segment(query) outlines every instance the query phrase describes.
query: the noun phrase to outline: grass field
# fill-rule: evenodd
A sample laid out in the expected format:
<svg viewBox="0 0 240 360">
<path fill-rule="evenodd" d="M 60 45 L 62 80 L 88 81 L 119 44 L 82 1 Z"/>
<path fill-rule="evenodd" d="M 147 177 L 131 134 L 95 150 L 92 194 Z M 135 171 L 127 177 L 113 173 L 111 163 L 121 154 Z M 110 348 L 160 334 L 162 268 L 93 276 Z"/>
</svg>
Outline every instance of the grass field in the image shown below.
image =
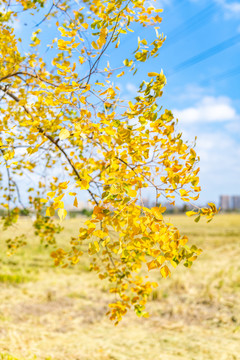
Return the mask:
<svg viewBox="0 0 240 360">
<path fill-rule="evenodd" d="M 148 310 L 151 316 L 147 319 L 136 317 L 135 313 L 128 313 L 116 328 L 105 315 L 110 299 L 106 283 L 100 281 L 95 273 L 89 272 L 88 259 L 84 258 L 77 266 L 71 269 L 55 268 L 49 254 L 49 250 L 40 245 L 34 236 L 31 227 L 31 220 L 22 219 L 13 231 L 21 233 L 23 229 L 28 232 L 29 244 L 12 257 L 7 257 L 3 239 L 11 237 L 10 232 L 1 234 L 0 270 L 0 360 L 28 360 L 32 359 L 57 360 L 159 360 L 229 360 L 240 359 L 240 214 L 218 215 L 209 225 L 203 221 L 197 224 L 190 218 L 180 215 L 173 216 L 172 220 L 191 241 L 203 249 L 203 253 L 190 270 L 181 265 L 173 271 L 172 278 L 165 280 L 160 279 L 158 271 L 154 275 L 161 285 L 154 292 L 148 304 Z M 83 219 L 77 218 L 65 221 L 66 228 L 59 236 L 59 244 L 65 244 L 71 235 L 77 235 L 79 226 Z"/>
</svg>

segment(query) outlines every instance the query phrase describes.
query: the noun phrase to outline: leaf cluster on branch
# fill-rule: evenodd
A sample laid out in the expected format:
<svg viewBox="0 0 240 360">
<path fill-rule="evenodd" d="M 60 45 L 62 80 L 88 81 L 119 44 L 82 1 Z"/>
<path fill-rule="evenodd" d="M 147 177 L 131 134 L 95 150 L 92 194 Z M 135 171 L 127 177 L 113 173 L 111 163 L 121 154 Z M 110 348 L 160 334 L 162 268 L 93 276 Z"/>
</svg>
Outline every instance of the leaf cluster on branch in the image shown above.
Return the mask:
<svg viewBox="0 0 240 360">
<path fill-rule="evenodd" d="M 87 193 L 94 208 L 92 215 L 79 230 L 79 237 L 71 239 L 71 250 L 57 249 L 51 253 L 56 265 L 77 264 L 86 248 L 91 258 L 91 268 L 99 274 L 100 279 L 109 279 L 111 293 L 117 293 L 116 301 L 110 304 L 109 316 L 117 324 L 130 307 L 139 315 L 147 316 L 145 305 L 150 293 L 157 284 L 141 274 L 142 269 L 158 269 L 164 278 L 170 276 L 170 266 L 176 267 L 180 262 L 189 267 L 202 251 L 195 246 L 189 247 L 187 237 L 181 235 L 175 226 L 167 222 L 163 216 L 166 208 L 159 204 L 169 201 L 174 206 L 176 196 L 186 202 L 197 200 L 200 193 L 198 159 L 194 147 L 183 141 L 182 136 L 176 129 L 177 122 L 169 110 L 163 110 L 159 102 L 166 82 L 164 72 L 149 72 L 147 78 L 140 84 L 134 100 L 125 100 L 116 84 L 120 77 L 134 76 L 142 62 L 147 62 L 157 55 L 166 38 L 158 32 L 161 21 L 161 9 L 156 9 L 144 0 L 83 0 L 81 5 L 65 0 L 3 0 L 0 12 L 0 87 L 1 97 L 0 120 L 0 149 L 2 205 L 7 211 L 4 221 L 4 228 L 16 222 L 21 208 L 30 207 L 36 214 L 34 226 L 43 243 L 53 244 L 61 227 L 56 223 L 55 214 L 62 220 L 66 217 L 65 198 L 71 197 L 73 206 L 77 207 L 83 190 Z M 153 28 L 154 40 L 138 39 L 136 46 L 117 69 L 111 67 L 112 53 L 119 51 L 120 41 L 130 33 L 135 26 Z M 26 39 L 17 38 L 13 22 L 25 15 L 27 19 L 32 16 L 42 16 L 30 40 L 25 54 L 21 49 Z M 142 194 L 146 188 L 152 188 L 156 195 L 156 206 L 150 209 L 143 205 Z M 210 220 L 217 210 L 213 203 L 210 207 L 189 212 L 188 215 L 205 216 Z M 26 242 L 21 238 L 9 242 L 11 252 Z M 28 187 L 21 185 L 29 179 L 38 179 Z M 49 52 L 45 52 L 47 36 Z"/>
</svg>

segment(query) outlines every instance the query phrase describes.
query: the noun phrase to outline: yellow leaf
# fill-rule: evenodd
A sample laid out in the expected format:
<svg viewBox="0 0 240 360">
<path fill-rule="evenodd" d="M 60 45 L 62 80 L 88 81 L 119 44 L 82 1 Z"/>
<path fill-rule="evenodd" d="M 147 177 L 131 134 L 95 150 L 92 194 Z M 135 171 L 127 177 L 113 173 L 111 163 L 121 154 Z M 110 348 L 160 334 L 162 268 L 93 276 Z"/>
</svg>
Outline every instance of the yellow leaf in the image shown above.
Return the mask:
<svg viewBox="0 0 240 360">
<path fill-rule="evenodd" d="M 64 196 L 64 194 L 62 194 L 58 196 L 54 199 L 54 202 L 57 202 L 61 200 Z M 60 183 L 59 186 L 60 188 Z M 63 188 L 64 188 L 64 187 L 63 186 Z"/>
<path fill-rule="evenodd" d="M 53 205 L 54 209 L 60 208 L 63 209 L 64 207 L 64 202 L 62 201 L 56 201 L 56 203 L 55 201 Z"/>
<path fill-rule="evenodd" d="M 181 197 L 185 197 L 188 196 L 188 192 L 186 190 L 182 189 L 179 190 Z"/>
<path fill-rule="evenodd" d="M 218 212 L 217 211 L 216 205 L 213 203 L 208 203 L 208 204 L 211 208 L 214 213 Z"/>
<path fill-rule="evenodd" d="M 86 104 L 86 97 L 82 96 L 80 96 L 80 102 L 84 104 Z"/>
<path fill-rule="evenodd" d="M 135 111 L 135 108 L 131 101 L 128 102 L 130 103 L 128 103 L 130 108 L 131 108 L 132 111 Z"/>
<path fill-rule="evenodd" d="M 170 261 L 172 266 L 175 268 L 177 267 L 177 263 L 174 261 L 172 260 Z"/>
<path fill-rule="evenodd" d="M 99 252 L 100 250 L 99 243 L 96 241 L 94 241 L 94 244 L 96 252 Z"/>
<path fill-rule="evenodd" d="M 136 197 L 137 195 L 137 191 L 132 189 L 128 191 L 128 195 L 131 197 Z"/>
<path fill-rule="evenodd" d="M 14 151 L 9 151 L 7 152 L 3 155 L 3 156 L 6 161 L 11 160 L 14 156 L 15 152 L 14 154 Z"/>
<path fill-rule="evenodd" d="M 148 75 L 150 77 L 154 77 L 160 75 L 158 73 L 154 72 L 149 72 Z"/>
<path fill-rule="evenodd" d="M 179 240 L 179 244 L 183 246 L 188 242 L 188 237 L 187 236 L 183 236 L 182 239 Z"/>
<path fill-rule="evenodd" d="M 162 265 L 165 261 L 166 260 L 164 256 L 160 255 L 157 259 L 160 264 Z"/>
<path fill-rule="evenodd" d="M 71 258 L 72 264 L 77 264 L 79 261 L 80 260 L 78 256 L 76 255 Z"/>
<path fill-rule="evenodd" d="M 197 213 L 193 211 L 188 211 L 187 210 L 186 215 L 190 217 L 196 215 Z"/>
<path fill-rule="evenodd" d="M 161 208 L 155 207 L 154 206 L 151 210 L 152 214 L 154 215 L 156 219 L 161 220 L 162 220 L 163 216 L 162 217 L 162 213 L 160 209 Z"/>
<path fill-rule="evenodd" d="M 67 214 L 67 211 L 64 209 L 62 208 L 58 210 L 58 215 L 60 219 L 60 221 L 63 221 Z"/>
<path fill-rule="evenodd" d="M 197 259 L 197 256 L 195 255 L 193 256 L 189 258 L 188 257 L 188 261 L 193 261 Z"/>
<path fill-rule="evenodd" d="M 84 180 L 78 181 L 77 180 L 77 184 L 81 186 L 79 187 L 83 190 L 85 190 L 89 189 L 89 185 L 88 181 L 87 181 L 83 179 Z"/>
<path fill-rule="evenodd" d="M 55 191 L 53 192 L 48 192 L 47 195 L 48 196 L 52 198 L 55 196 L 56 192 Z"/>
<path fill-rule="evenodd" d="M 79 60 L 80 64 L 83 64 L 85 62 L 85 58 L 81 56 L 79 56 Z"/>
<path fill-rule="evenodd" d="M 161 269 L 160 272 L 163 277 L 166 278 L 169 276 L 170 278 L 171 274 L 171 273 L 169 269 L 165 264 Z"/>
<path fill-rule="evenodd" d="M 78 202 L 76 196 L 74 200 L 73 206 L 78 207 Z"/>
<path fill-rule="evenodd" d="M 50 216 L 48 217 L 54 216 L 55 212 L 54 208 L 50 207 L 49 206 L 46 210 L 46 216 Z"/>
<path fill-rule="evenodd" d="M 59 139 L 62 140 L 66 139 L 70 136 L 70 132 L 66 129 L 62 129 L 59 134 Z"/>
<path fill-rule="evenodd" d="M 147 263 L 148 269 L 149 271 L 153 269 L 159 268 L 160 265 L 158 261 L 156 260 L 152 260 L 151 262 Z"/>
<path fill-rule="evenodd" d="M 99 49 L 97 43 L 96 45 L 95 41 L 91 41 L 93 42 L 91 44 L 94 49 L 98 50 Z"/>
<path fill-rule="evenodd" d="M 118 78 L 124 75 L 126 73 L 123 71 L 116 76 Z"/>
<path fill-rule="evenodd" d="M 58 187 L 62 189 L 67 189 L 67 187 L 69 183 L 69 181 L 64 181 L 66 182 L 62 182 L 58 184 Z M 64 195 L 65 194 L 61 195 L 61 198 L 60 196 L 57 198 L 56 199 L 60 200 Z"/>
<path fill-rule="evenodd" d="M 108 236 L 108 233 L 105 232 L 101 230 L 98 230 L 94 231 L 93 235 L 98 237 L 102 239 L 107 236 Z"/>
</svg>

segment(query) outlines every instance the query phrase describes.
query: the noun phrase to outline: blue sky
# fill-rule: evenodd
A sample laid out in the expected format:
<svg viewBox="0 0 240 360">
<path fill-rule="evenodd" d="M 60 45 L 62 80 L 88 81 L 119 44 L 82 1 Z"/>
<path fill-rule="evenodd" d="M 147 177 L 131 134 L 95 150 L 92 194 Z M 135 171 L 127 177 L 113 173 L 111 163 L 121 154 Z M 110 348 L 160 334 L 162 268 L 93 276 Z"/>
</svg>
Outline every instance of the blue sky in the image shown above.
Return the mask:
<svg viewBox="0 0 240 360">
<path fill-rule="evenodd" d="M 165 92 L 165 97 L 167 105 L 179 119 L 179 128 L 183 129 L 186 137 L 190 139 L 197 135 L 197 149 L 201 159 L 200 164 L 200 177 L 202 188 L 201 202 L 212 200 L 218 203 L 219 194 L 240 195 L 240 73 L 240 37 L 237 44 L 219 53 L 181 71 L 173 73 L 168 80 L 168 85 Z M 192 26 L 190 33 L 182 32 L 184 37 L 170 46 L 166 43 L 166 47 L 163 51 L 164 63 L 163 67 L 167 75 L 179 64 L 235 36 L 240 34 L 240 1 L 202 1 L 182 1 L 175 9 L 174 2 L 165 3 L 165 15 L 163 23 L 163 30 L 166 34 L 183 23 L 188 24 L 191 18 L 205 9 L 210 9 L 204 13 L 206 19 L 202 18 L 202 22 L 196 21 L 198 25 Z M 234 76 L 224 78 L 223 74 L 229 73 L 231 69 L 238 69 Z"/>
<path fill-rule="evenodd" d="M 162 68 L 168 80 L 162 99 L 163 108 L 171 109 L 179 121 L 178 129 L 183 132 L 185 138 L 192 142 L 197 135 L 197 151 L 201 158 L 200 165 L 201 169 L 200 178 L 202 189 L 200 200 L 201 205 L 211 200 L 218 204 L 220 194 L 240 195 L 240 51 L 240 1 L 228 0 L 157 0 L 156 2 L 148 1 L 155 7 L 161 7 L 165 10 L 162 15 L 163 19 L 159 32 L 163 32 L 168 38 L 161 49 L 159 57 L 149 62 L 147 67 L 144 63 L 136 76 L 118 80 L 122 95 L 128 98 L 134 97 L 139 84 L 146 78 L 149 71 L 160 72 Z M 136 47 L 136 37 L 151 39 L 153 34 L 153 29 L 134 27 L 135 33 L 123 38 L 116 56 L 112 50 L 106 58 L 113 66 L 121 66 L 122 62 Z M 23 36 L 30 37 L 30 30 L 34 32 L 33 23 L 37 24 L 38 19 L 26 19 L 28 26 L 24 25 L 24 17 L 15 23 L 16 32 Z M 46 34 L 43 39 L 47 41 Z M 52 29 L 52 35 L 56 32 Z"/>
</svg>

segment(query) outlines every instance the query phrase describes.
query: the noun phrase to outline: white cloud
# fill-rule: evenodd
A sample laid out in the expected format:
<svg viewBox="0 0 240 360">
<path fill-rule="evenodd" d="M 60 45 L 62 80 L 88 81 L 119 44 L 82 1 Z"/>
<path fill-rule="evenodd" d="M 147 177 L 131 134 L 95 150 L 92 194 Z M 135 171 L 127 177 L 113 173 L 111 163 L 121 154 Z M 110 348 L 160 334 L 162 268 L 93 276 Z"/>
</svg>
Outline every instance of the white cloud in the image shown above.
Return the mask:
<svg viewBox="0 0 240 360">
<path fill-rule="evenodd" d="M 212 123 L 229 121 L 233 121 L 240 118 L 236 111 L 232 105 L 230 99 L 226 97 L 221 97 L 205 96 L 200 100 L 193 106 L 180 110 L 175 108 L 173 111 L 174 116 L 178 118 L 182 123 Z"/>
<path fill-rule="evenodd" d="M 146 5 L 151 6 L 152 6 L 156 9 L 165 7 L 166 4 L 166 6 L 171 5 L 172 1 L 173 0 L 148 0 L 147 2 L 146 0 Z"/>
<path fill-rule="evenodd" d="M 171 101 L 175 104 L 178 104 L 174 106 L 180 106 L 180 104 L 188 104 L 198 100 L 202 98 L 207 94 L 207 96 L 212 96 L 210 95 L 214 94 L 214 89 L 209 87 L 204 87 L 200 86 L 197 84 L 191 83 L 193 84 L 188 84 L 184 86 L 184 91 L 181 85 L 181 87 L 175 87 L 175 88 L 170 96 Z"/>
<path fill-rule="evenodd" d="M 216 175 L 223 174 L 228 174 L 228 175 L 238 169 L 238 173 L 240 170 L 238 166 L 238 158 L 235 153 L 240 153 L 240 144 L 236 143 L 231 136 L 230 136 L 223 131 L 217 131 L 214 133 L 204 132 L 199 134 L 197 141 L 197 152 L 200 157 L 202 166 L 201 167 L 202 172 L 207 173 L 211 172 Z"/>
<path fill-rule="evenodd" d="M 179 118 L 179 131 L 183 132 L 183 138 L 191 141 L 197 135 L 196 148 L 197 153 L 200 157 L 200 183 L 202 190 L 199 201 L 202 205 L 208 201 L 213 201 L 218 204 L 219 195 L 223 194 L 227 194 L 231 195 L 240 193 L 239 187 L 240 169 L 239 165 L 240 151 L 240 139 L 238 135 L 240 130 L 240 115 L 237 111 L 232 100 L 230 98 L 222 96 L 206 96 L 207 92 L 195 87 L 194 96 L 189 100 L 186 96 L 185 103 L 185 108 L 180 108 L 173 110 L 174 115 Z M 188 90 L 183 92 L 188 94 Z"/>
<path fill-rule="evenodd" d="M 220 6 L 221 6 L 224 11 L 226 17 L 240 17 L 240 2 L 232 0 L 233 1 L 225 0 L 214 0 L 214 2 Z M 200 0 L 188 0 L 191 2 L 200 2 Z"/>
<path fill-rule="evenodd" d="M 131 95 L 136 96 L 137 94 L 138 89 L 135 84 L 129 82 L 129 83 L 126 84 L 126 89 Z"/>
<path fill-rule="evenodd" d="M 11 25 L 13 26 L 15 32 L 19 32 L 22 28 L 21 23 L 19 19 L 13 19 L 13 21 Z"/>
<path fill-rule="evenodd" d="M 238 1 L 233 1 L 229 2 L 228 0 L 215 0 L 216 2 L 222 6 L 225 12 L 226 16 L 231 17 L 240 17 L 240 2 Z"/>
<path fill-rule="evenodd" d="M 231 133 L 233 134 L 240 139 L 240 121 L 231 122 L 226 125 L 226 129 Z"/>
<path fill-rule="evenodd" d="M 240 148 L 239 142 L 235 141 L 231 135 L 227 134 L 223 129 L 214 133 L 204 132 L 198 135 L 196 151 L 200 157 L 200 182 L 202 186 L 202 190 L 201 198 L 205 200 L 205 201 L 210 200 L 218 201 L 219 195 L 227 193 L 225 194 L 233 195 L 234 193 L 239 194 L 239 184 L 240 170 L 239 166 Z"/>
</svg>

